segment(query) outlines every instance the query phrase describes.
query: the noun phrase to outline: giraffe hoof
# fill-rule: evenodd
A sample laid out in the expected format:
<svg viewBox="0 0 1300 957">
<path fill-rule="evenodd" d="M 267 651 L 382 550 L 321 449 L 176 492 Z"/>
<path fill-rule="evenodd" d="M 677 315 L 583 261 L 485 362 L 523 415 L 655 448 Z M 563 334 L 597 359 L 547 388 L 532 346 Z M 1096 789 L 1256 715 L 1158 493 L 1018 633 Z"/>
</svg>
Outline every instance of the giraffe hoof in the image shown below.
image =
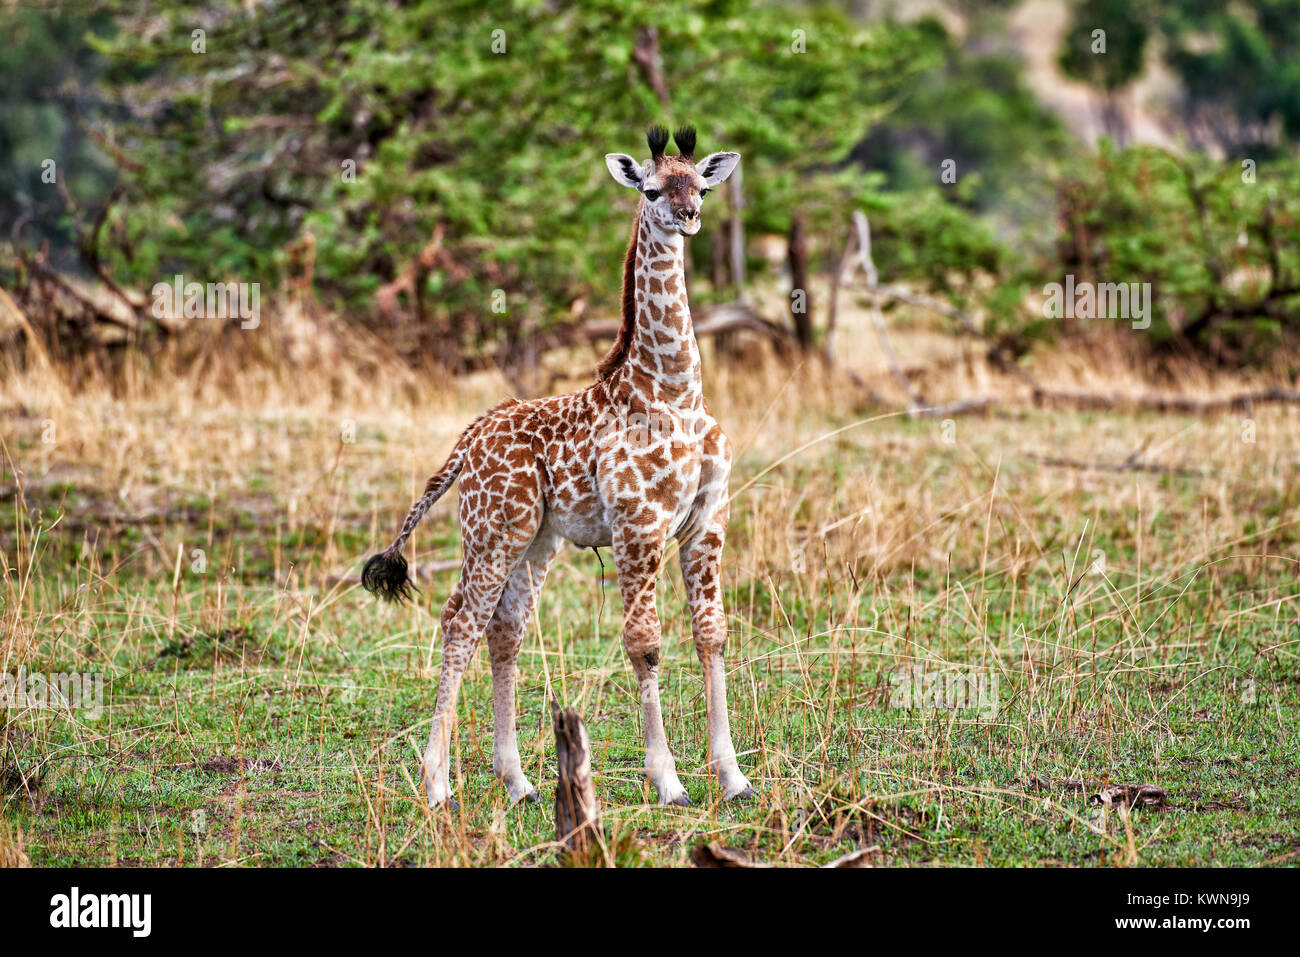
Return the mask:
<svg viewBox="0 0 1300 957">
<path fill-rule="evenodd" d="M 455 797 L 449 796 L 441 801 L 429 805 L 430 810 L 435 810 L 443 809 L 451 811 L 456 811 L 460 809 L 460 805 L 458 801 Z"/>
<path fill-rule="evenodd" d="M 691 807 L 692 803 L 687 793 L 683 792 L 681 795 L 674 799 L 667 802 L 668 807 L 669 806 Z"/>
<path fill-rule="evenodd" d="M 535 788 L 527 793 L 515 803 L 534 804 L 540 804 L 542 803 L 540 795 Z"/>
<path fill-rule="evenodd" d="M 731 802 L 743 803 L 751 801 L 757 797 L 757 793 L 752 786 L 747 784 L 745 787 L 733 794 L 724 795 L 724 800 Z"/>
</svg>

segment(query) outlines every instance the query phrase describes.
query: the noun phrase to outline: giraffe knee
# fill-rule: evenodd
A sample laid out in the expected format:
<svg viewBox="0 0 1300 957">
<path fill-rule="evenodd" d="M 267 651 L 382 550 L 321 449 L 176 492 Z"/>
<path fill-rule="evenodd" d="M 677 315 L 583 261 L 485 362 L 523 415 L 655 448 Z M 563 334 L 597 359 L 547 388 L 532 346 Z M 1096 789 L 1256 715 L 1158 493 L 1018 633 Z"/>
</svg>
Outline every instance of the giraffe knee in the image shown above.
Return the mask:
<svg viewBox="0 0 1300 957">
<path fill-rule="evenodd" d="M 696 620 L 694 630 L 694 642 L 698 657 L 703 660 L 713 655 L 722 653 L 725 649 L 728 635 L 725 619 L 720 615 L 706 615 Z"/>
<path fill-rule="evenodd" d="M 659 635 L 635 634 L 626 634 L 624 640 L 625 650 L 638 680 L 643 680 L 654 673 L 660 662 L 661 640 Z"/>
<path fill-rule="evenodd" d="M 444 609 L 442 635 L 444 654 L 444 659 L 459 665 L 467 664 L 477 646 L 481 631 L 476 625 L 471 610 L 463 606 L 452 610 Z"/>
<path fill-rule="evenodd" d="M 452 627 L 455 620 L 463 608 L 463 596 L 458 586 L 448 598 L 442 610 L 441 620 L 444 634 Z"/>
<path fill-rule="evenodd" d="M 516 660 L 522 645 L 523 630 L 505 627 L 495 621 L 489 625 L 487 632 L 488 653 L 494 670 L 502 666 L 512 666 Z"/>
<path fill-rule="evenodd" d="M 711 637 L 696 637 L 694 643 L 697 656 L 701 661 L 705 661 L 714 656 L 723 652 L 725 648 L 725 638 L 717 638 Z"/>
</svg>

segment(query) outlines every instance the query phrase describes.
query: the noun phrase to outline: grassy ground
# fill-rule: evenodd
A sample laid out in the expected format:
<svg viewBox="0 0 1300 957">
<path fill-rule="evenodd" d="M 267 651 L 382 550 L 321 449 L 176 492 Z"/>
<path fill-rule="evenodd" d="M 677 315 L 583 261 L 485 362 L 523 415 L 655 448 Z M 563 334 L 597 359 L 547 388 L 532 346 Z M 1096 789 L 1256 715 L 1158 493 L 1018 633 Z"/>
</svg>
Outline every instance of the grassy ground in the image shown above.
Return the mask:
<svg viewBox="0 0 1300 957">
<path fill-rule="evenodd" d="M 0 397 L 5 459 L 0 502 L 0 664 L 5 672 L 99 672 L 106 681 L 104 713 L 4 710 L 0 861 L 50 864 L 547 864 L 557 860 L 551 811 L 555 769 L 548 700 L 574 704 L 587 721 L 604 818 L 619 862 L 680 865 L 707 839 L 774 863 L 818 864 L 865 845 L 877 864 L 1107 865 L 1293 863 L 1300 859 L 1300 633 L 1296 575 L 1300 536 L 1300 411 L 1277 406 L 1207 418 L 1039 410 L 949 342 L 955 366 L 924 385 L 938 398 L 978 390 L 1006 396 L 1005 412 L 943 423 L 881 413 L 823 377 L 709 367 L 710 404 L 739 448 L 727 581 L 734 736 L 759 800 L 725 807 L 702 767 L 706 744 L 700 681 L 675 556 L 660 585 L 665 723 L 694 808 L 657 809 L 643 780 L 638 698 L 618 638 L 620 613 L 611 553 L 562 552 L 520 660 L 519 729 L 525 764 L 545 803 L 511 808 L 491 774 L 491 690 L 482 651 L 462 694 L 453 776 L 462 810 L 427 812 L 417 782 L 439 662 L 438 613 L 454 573 L 428 575 L 415 607 L 381 607 L 352 582 L 361 558 L 388 539 L 424 476 L 440 463 L 459 427 L 506 387 L 488 378 L 451 395 L 396 378 L 381 399 L 358 382 L 308 383 L 293 375 L 221 384 L 219 377 L 72 390 L 36 373 L 12 376 Z M 1147 388 L 1125 368 L 1075 355 L 1040 356 L 1038 375 L 1123 393 Z M 458 543 L 450 502 L 441 503 L 417 535 L 415 563 L 455 559 Z M 1114 783 L 1156 783 L 1169 797 L 1165 810 L 1095 807 L 1089 796 Z M 1243 383 L 1186 381 L 1176 391 L 1230 390 Z M 917 684 L 940 699 L 903 708 Z M 917 331 L 915 349 L 932 357 L 934 337 Z M 1156 471 L 1096 469 L 1128 461 Z"/>
</svg>

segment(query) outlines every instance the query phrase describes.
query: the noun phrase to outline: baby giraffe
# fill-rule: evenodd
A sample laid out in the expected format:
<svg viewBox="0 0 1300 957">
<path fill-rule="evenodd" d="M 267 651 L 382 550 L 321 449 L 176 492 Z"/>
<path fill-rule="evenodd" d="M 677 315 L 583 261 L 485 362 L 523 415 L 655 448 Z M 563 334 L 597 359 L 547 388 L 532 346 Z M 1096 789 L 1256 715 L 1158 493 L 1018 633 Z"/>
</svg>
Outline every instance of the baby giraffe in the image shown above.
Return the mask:
<svg viewBox="0 0 1300 957">
<path fill-rule="evenodd" d="M 363 587 L 389 601 L 407 598 L 409 582 L 403 547 L 428 509 L 460 478 L 459 515 L 463 541 L 461 576 L 442 610 L 443 656 L 432 727 L 421 770 L 430 807 L 455 802 L 449 787 L 449 742 L 461 680 L 484 632 L 490 653 L 494 706 L 494 773 L 504 781 L 512 801 L 539 799 L 522 770 L 515 729 L 515 661 L 549 566 L 563 539 L 583 548 L 612 546 L 624 609 L 623 642 L 638 684 L 646 743 L 646 771 L 661 804 L 690 805 L 666 742 L 658 682 L 662 630 L 655 606 L 655 585 L 669 539 L 676 538 L 696 649 L 704 673 L 710 764 L 728 799 L 752 798 L 754 791 L 738 765 L 729 727 L 724 656 L 727 633 L 720 564 L 728 518 L 731 445 L 703 402 L 700 357 L 689 310 L 684 275 L 684 239 L 699 232 L 702 197 L 731 174 L 741 157 L 721 151 L 694 162 L 695 130 L 686 127 L 673 134 L 680 155 L 665 155 L 669 131 L 655 126 L 646 135 L 652 158 L 640 164 L 627 154 L 606 154 L 606 164 L 615 181 L 641 194 L 623 271 L 621 328 L 592 385 L 568 395 L 525 401 L 507 398 L 469 426 L 409 512 L 394 543 L 365 563 Z"/>
</svg>

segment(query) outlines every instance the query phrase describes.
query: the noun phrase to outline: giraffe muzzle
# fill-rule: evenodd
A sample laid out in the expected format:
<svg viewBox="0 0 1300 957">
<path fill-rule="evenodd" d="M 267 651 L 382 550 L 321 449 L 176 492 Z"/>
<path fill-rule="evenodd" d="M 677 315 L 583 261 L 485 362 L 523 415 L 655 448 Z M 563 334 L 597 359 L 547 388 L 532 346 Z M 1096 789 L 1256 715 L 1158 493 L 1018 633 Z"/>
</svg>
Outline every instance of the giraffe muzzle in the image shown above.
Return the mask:
<svg viewBox="0 0 1300 957">
<path fill-rule="evenodd" d="M 694 236 L 699 230 L 701 225 L 700 218 L 700 212 L 698 208 L 682 208 L 675 211 L 675 220 L 679 232 L 687 236 Z"/>
</svg>

